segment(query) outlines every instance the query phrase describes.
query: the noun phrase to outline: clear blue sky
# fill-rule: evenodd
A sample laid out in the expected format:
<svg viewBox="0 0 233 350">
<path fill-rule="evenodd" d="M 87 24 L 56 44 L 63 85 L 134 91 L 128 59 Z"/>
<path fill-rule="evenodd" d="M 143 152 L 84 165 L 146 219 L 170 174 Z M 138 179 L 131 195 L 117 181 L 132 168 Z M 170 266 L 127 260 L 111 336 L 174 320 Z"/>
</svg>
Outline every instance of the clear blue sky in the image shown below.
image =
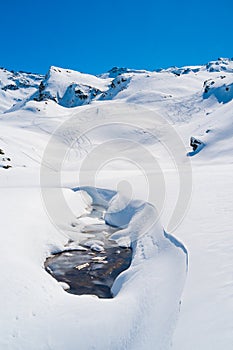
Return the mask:
<svg viewBox="0 0 233 350">
<path fill-rule="evenodd" d="M 189 1 L 123 0 L 81 0 L 68 0 L 64 1 L 42 0 L 33 1 L 25 0 L 1 1 L 1 10 L 0 65 L 9 69 L 22 70 L 45 73 L 51 65 L 63 67 L 96 74 L 106 71 L 115 66 L 147 69 L 151 70 L 162 67 L 201 64 L 220 57 L 233 57 L 233 0 L 207 1 L 203 0 Z"/>
</svg>

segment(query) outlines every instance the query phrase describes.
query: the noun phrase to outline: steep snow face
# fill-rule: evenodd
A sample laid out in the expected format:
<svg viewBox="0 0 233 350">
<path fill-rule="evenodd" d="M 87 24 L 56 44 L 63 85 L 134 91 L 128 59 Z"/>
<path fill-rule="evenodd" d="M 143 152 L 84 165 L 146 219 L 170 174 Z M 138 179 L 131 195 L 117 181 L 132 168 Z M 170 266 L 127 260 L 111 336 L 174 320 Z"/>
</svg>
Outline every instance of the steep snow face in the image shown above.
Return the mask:
<svg viewBox="0 0 233 350">
<path fill-rule="evenodd" d="M 52 66 L 46 76 L 44 81 L 40 85 L 38 90 L 36 94 L 32 96 L 33 99 L 39 101 L 50 99 L 65 107 L 72 107 L 79 106 L 83 104 L 88 104 L 93 99 L 94 99 L 104 91 L 106 91 L 110 82 L 110 79 L 104 79 L 94 76 L 87 74 L 85 74 L 71 70 L 54 67 Z"/>
<path fill-rule="evenodd" d="M 215 78 L 217 79 L 208 79 L 208 80 L 204 82 L 204 88 L 203 97 L 204 99 L 208 98 L 212 96 L 216 98 L 216 100 L 220 103 L 226 103 L 232 100 L 233 98 L 233 74 L 231 74 L 227 76 L 226 75 L 222 75 Z"/>
<path fill-rule="evenodd" d="M 44 77 L 43 75 L 36 74 L 23 72 L 19 72 L 9 71 L 4 68 L 0 68 L 0 113 L 4 112 L 18 102 L 23 100 L 29 96 L 33 93 L 38 89 L 40 83 Z"/>
</svg>

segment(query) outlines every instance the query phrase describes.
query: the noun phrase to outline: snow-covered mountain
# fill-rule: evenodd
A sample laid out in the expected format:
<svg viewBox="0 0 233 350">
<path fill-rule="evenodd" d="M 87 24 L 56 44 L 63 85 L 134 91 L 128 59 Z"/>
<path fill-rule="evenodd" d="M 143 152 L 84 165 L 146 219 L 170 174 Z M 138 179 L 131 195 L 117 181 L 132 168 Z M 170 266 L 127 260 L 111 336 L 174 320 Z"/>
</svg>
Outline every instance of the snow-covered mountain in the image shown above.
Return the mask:
<svg viewBox="0 0 233 350">
<path fill-rule="evenodd" d="M 133 102 L 140 103 L 140 97 L 143 102 L 151 103 L 172 99 L 167 103 L 172 104 L 180 97 L 185 98 L 197 94 L 204 99 L 214 96 L 219 103 L 229 102 L 232 98 L 232 83 L 233 63 L 232 59 L 219 59 L 203 66 L 185 67 L 179 68 L 175 67 L 158 70 L 153 72 L 134 70 L 116 67 L 105 73 L 99 76 L 95 76 L 57 67 L 51 67 L 45 76 L 28 73 L 17 72 L 9 72 L 1 68 L 1 90 L 10 95 L 3 95 L 2 100 L 9 100 L 8 105 L 12 103 L 9 109 L 5 108 L 5 112 L 19 109 L 30 101 L 34 100 L 39 102 L 51 100 L 64 107 L 69 108 L 91 103 L 95 101 L 118 99 L 123 99 L 129 102 Z M 20 101 L 16 105 L 15 101 Z M 14 98 L 11 102 L 10 97 Z M 174 80 L 177 76 L 179 79 Z M 18 92 L 13 94 L 12 91 Z"/>
<path fill-rule="evenodd" d="M 88 350 L 92 349 L 135 350 L 167 349 L 182 350 L 231 350 L 233 342 L 232 262 L 233 144 L 233 59 L 220 58 L 205 65 L 167 68 L 151 71 L 114 67 L 109 71 L 97 76 L 51 66 L 46 75 L 0 70 L 0 211 L 2 215 L 0 241 L 2 266 L 0 349 L 39 350 Z M 88 295 L 76 296 L 66 293 L 60 284 L 44 270 L 45 259 L 52 254 L 66 250 L 71 246 L 78 247 L 83 237 L 91 238 L 109 223 L 116 228 L 111 238 L 123 246 L 131 246 L 133 253 L 131 267 L 117 277 L 112 288 L 114 299 L 106 300 Z M 104 218 L 88 217 L 91 205 L 104 206 Z"/>
<path fill-rule="evenodd" d="M 23 100 L 34 93 L 38 88 L 41 82 L 44 78 L 44 76 L 37 74 L 22 72 L 7 71 L 6 69 L 0 67 L 0 113 L 4 112 L 10 108 L 14 105 Z"/>
<path fill-rule="evenodd" d="M 167 118 L 171 123 L 181 126 L 180 131 L 184 137 L 184 142 L 188 148 L 192 137 L 197 138 L 203 146 L 207 145 L 214 158 L 220 153 L 229 153 L 233 148 L 229 142 L 231 123 L 231 108 L 233 96 L 233 60 L 220 58 L 202 66 L 195 66 L 178 68 L 174 67 L 151 72 L 147 71 L 140 71 L 116 67 L 101 75 L 95 76 L 52 66 L 45 76 L 28 73 L 7 72 L 4 68 L 0 72 L 0 95 L 0 111 L 8 116 L 12 111 L 16 115 L 23 111 L 32 111 L 40 116 L 66 113 L 73 112 L 72 108 L 107 101 L 116 101 L 140 105 L 157 111 Z"/>
</svg>

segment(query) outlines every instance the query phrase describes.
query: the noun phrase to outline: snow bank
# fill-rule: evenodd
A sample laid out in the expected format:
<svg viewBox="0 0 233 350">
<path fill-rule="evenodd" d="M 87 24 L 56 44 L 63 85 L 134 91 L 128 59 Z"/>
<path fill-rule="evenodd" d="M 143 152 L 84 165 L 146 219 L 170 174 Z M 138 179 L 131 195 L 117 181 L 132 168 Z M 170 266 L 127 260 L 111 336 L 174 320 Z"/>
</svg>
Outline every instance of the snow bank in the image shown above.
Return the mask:
<svg viewBox="0 0 233 350">
<path fill-rule="evenodd" d="M 64 197 L 65 200 L 74 216 L 76 217 L 80 217 L 85 211 L 83 210 L 87 210 L 89 208 L 92 203 L 92 199 L 91 198 L 86 191 L 82 191 L 76 192 L 69 189 L 68 188 L 66 189 L 63 188 L 62 190 Z"/>
<path fill-rule="evenodd" d="M 157 212 L 153 205 L 137 200 L 130 200 L 116 193 L 114 197 L 109 200 L 109 205 L 105 217 L 105 221 L 109 224 L 123 228 L 112 234 L 111 239 L 116 240 L 120 245 L 133 247 L 133 257 L 131 265 L 129 269 L 120 274 L 113 284 L 112 291 L 117 300 L 128 298 L 136 300 L 138 304 L 134 305 L 135 317 L 131 331 L 134 335 L 130 342 L 124 349 L 152 349 L 156 343 L 156 349 L 165 349 L 169 348 L 171 342 L 172 336 L 179 310 L 180 299 L 185 279 L 187 268 L 187 251 L 183 245 L 175 238 L 169 234 L 165 233 L 159 221 Z M 102 189 L 98 189 L 99 194 Z M 129 304 L 133 304 L 130 300 Z"/>
<path fill-rule="evenodd" d="M 179 309 L 179 303 L 186 274 L 186 254 L 163 235 L 163 230 L 157 222 L 133 243 L 134 256 L 130 269 L 121 274 L 115 282 L 113 290 L 116 297 L 110 300 L 99 299 L 91 296 L 77 296 L 66 293 L 61 285 L 44 270 L 43 265 L 45 258 L 54 251 L 62 249 L 68 238 L 64 229 L 62 233 L 52 224 L 43 209 L 39 189 L 11 188 L 13 189 L 0 189 L 1 199 L 1 212 L 3 219 L 1 229 L 1 244 L 2 278 L 4 282 L 1 287 L 1 317 L 4 321 L 0 330 L 0 347 L 6 349 L 33 350 L 62 350 L 67 349 L 74 350 L 109 349 L 122 350 L 153 349 L 156 343 L 156 349 L 169 349 L 171 339 Z M 72 196 L 67 188 L 65 196 L 71 204 L 74 198 L 79 202 L 78 213 L 85 212 L 86 208 L 81 199 L 81 192 L 76 192 Z M 143 226 L 137 228 L 137 214 L 133 215 L 132 211 L 131 228 L 138 232 L 142 232 Z M 144 215 L 149 210 L 145 204 Z M 112 197 L 111 190 L 108 197 Z"/>
</svg>

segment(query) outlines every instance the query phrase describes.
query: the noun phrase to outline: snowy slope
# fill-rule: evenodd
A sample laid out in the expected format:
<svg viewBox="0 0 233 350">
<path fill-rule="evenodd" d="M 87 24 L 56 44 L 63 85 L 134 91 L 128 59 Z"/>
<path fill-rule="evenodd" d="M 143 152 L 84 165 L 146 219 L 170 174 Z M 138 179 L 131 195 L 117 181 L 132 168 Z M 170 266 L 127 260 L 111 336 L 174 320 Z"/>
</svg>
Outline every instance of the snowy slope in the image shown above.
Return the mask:
<svg viewBox="0 0 233 350">
<path fill-rule="evenodd" d="M 43 80 L 44 76 L 36 74 L 31 73 L 8 71 L 4 68 L 0 68 L 0 113 L 4 112 L 20 101 L 25 99 L 37 90 L 41 81 Z"/>
<path fill-rule="evenodd" d="M 229 59 L 218 59 L 203 66 L 178 68 L 174 67 L 169 69 L 151 72 L 126 69 L 114 68 L 109 72 L 98 77 L 69 70 L 55 67 L 51 67 L 43 81 L 38 86 L 41 76 L 36 77 L 36 84 L 34 80 L 27 80 L 27 97 L 15 105 L 9 98 L 4 100 L 2 107 L 5 111 L 4 103 L 11 104 L 7 112 L 16 111 L 16 115 L 23 110 L 33 111 L 43 115 L 62 114 L 69 113 L 67 108 L 75 107 L 103 101 L 109 101 L 113 100 L 122 102 L 138 104 L 156 111 L 172 123 L 180 126 L 180 132 L 185 144 L 188 148 L 191 136 L 197 137 L 197 139 L 206 144 L 214 143 L 221 138 L 225 131 L 230 136 L 227 116 L 230 112 L 229 104 L 233 97 L 233 61 Z M 11 94 L 19 90 L 21 100 L 26 88 L 14 90 Z M 30 90 L 34 89 L 37 83 L 37 90 L 32 95 Z M 7 78 L 3 85 L 9 84 L 9 78 Z M 221 118 L 217 116 L 221 113 L 225 116 Z M 231 145 L 228 141 L 226 148 Z M 4 97 L 6 92 L 2 90 Z M 213 152 L 213 157 L 217 155 Z M 224 135 L 222 141 L 224 144 Z"/>
<path fill-rule="evenodd" d="M 149 72 L 116 67 L 99 77 L 52 66 L 46 76 L 0 70 L 0 173 L 1 247 L 2 265 L 0 349 L 19 350 L 109 349 L 122 350 L 149 349 L 202 350 L 231 350 L 233 342 L 232 299 L 232 249 L 233 127 L 233 59 L 219 59 L 202 66 L 177 67 Z M 112 239 L 133 247 L 133 259 L 131 267 L 120 275 L 113 286 L 114 299 L 103 300 L 90 296 L 76 296 L 65 293 L 61 287 L 43 268 L 44 259 L 53 252 L 62 250 L 69 239 L 78 235 L 71 223 L 79 221 L 78 216 L 86 214 L 91 202 L 103 200 L 107 210 L 105 222 L 125 227 L 113 235 Z M 101 199 L 94 195 L 93 186 L 112 190 L 110 195 L 105 194 Z M 84 192 L 71 190 L 82 186 Z"/>
<path fill-rule="evenodd" d="M 16 110 L 21 108 L 24 104 L 31 100 L 36 101 L 43 101 L 50 100 L 54 101 L 62 106 L 67 107 L 74 107 L 90 103 L 92 99 L 97 98 L 103 91 L 107 90 L 110 79 L 103 79 L 71 70 L 51 66 L 44 79 L 40 84 L 36 92 L 26 99 L 23 104 L 21 103 L 15 106 L 12 110 Z"/>
</svg>

